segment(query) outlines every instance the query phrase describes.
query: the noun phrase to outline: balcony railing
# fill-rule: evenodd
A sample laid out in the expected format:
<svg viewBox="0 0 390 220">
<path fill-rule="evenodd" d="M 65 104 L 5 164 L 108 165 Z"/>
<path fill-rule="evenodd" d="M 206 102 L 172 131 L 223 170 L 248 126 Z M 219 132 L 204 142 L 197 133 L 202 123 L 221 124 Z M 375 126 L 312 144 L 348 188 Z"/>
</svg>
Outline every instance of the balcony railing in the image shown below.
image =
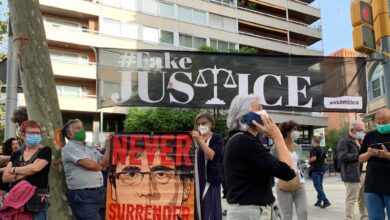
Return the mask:
<svg viewBox="0 0 390 220">
<path fill-rule="evenodd" d="M 304 26 L 311 29 L 318 30 L 322 30 L 321 25 L 318 25 L 316 21 L 315 23 L 309 25 L 304 23 L 292 20 L 288 20 L 287 18 L 284 18 L 276 16 L 261 12 L 251 9 L 243 7 L 237 7 L 238 9 L 246 11 L 254 14 L 258 14 L 272 18 L 287 22 L 294 23 L 299 25 Z M 317 25 L 314 25 L 315 24 Z"/>
</svg>

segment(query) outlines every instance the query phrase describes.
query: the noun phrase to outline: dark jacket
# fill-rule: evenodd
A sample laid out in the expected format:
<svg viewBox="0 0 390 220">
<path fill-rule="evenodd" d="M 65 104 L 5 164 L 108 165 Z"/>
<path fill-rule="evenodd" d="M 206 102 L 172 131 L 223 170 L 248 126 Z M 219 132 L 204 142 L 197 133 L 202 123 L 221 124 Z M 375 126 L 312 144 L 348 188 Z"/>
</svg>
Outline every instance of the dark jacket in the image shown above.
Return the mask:
<svg viewBox="0 0 390 220">
<path fill-rule="evenodd" d="M 283 180 L 292 180 L 295 176 L 295 172 L 286 164 L 278 160 L 269 153 L 269 149 L 265 148 L 257 138 L 248 132 L 236 131 L 229 132 L 229 139 L 225 147 L 223 164 L 224 170 L 225 184 L 227 195 L 226 197 L 229 204 L 252 205 L 268 205 L 274 203 L 275 199 L 272 193 L 272 180 L 274 176 Z"/>
<path fill-rule="evenodd" d="M 341 168 L 340 172 L 341 174 L 341 178 L 343 182 L 360 182 L 360 178 L 359 161 L 358 162 L 359 154 L 359 148 L 355 143 L 350 136 L 349 136 L 342 138 L 339 142 L 337 149 L 337 155 L 338 159 L 341 163 Z"/>
</svg>

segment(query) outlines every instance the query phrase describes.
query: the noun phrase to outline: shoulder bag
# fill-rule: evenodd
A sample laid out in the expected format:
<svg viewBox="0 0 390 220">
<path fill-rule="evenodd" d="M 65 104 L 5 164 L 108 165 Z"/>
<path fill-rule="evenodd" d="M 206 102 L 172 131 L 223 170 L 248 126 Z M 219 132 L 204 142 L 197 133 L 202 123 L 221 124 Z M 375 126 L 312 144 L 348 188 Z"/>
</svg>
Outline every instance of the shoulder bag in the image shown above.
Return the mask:
<svg viewBox="0 0 390 220">
<path fill-rule="evenodd" d="M 297 192 L 300 188 L 301 185 L 300 180 L 300 176 L 299 172 L 296 172 L 296 175 L 292 180 L 286 181 L 279 179 L 277 184 L 278 188 L 282 190 L 282 191 L 289 192 Z"/>
<path fill-rule="evenodd" d="M 33 212 L 39 212 L 44 210 L 47 208 L 48 198 L 49 197 L 47 188 L 43 188 L 37 187 L 36 186 L 34 195 L 31 197 L 25 205 L 25 209 L 28 211 Z M 19 159 L 19 163 L 23 166 L 25 166 L 29 164 L 32 164 L 38 156 L 38 152 L 39 153 L 41 149 L 38 149 L 31 157 L 28 161 L 24 161 L 23 158 L 23 151 L 22 151 Z"/>
</svg>

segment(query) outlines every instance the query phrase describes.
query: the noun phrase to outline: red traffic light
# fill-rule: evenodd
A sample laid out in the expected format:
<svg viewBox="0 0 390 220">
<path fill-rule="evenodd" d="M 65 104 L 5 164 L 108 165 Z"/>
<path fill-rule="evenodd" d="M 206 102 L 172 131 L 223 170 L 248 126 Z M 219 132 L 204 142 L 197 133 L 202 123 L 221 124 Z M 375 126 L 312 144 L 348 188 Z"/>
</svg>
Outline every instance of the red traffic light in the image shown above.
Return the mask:
<svg viewBox="0 0 390 220">
<path fill-rule="evenodd" d="M 370 4 L 366 2 L 361 1 L 359 2 L 360 6 L 360 10 L 361 18 L 362 23 L 365 23 L 370 25 L 373 26 L 373 20 L 372 13 L 372 9 Z"/>
<path fill-rule="evenodd" d="M 362 24 L 366 24 L 372 26 L 373 26 L 374 22 L 373 21 L 373 16 L 372 9 L 371 5 L 367 2 L 360 0 L 353 0 L 351 4 L 351 20 L 353 27 L 355 27 Z"/>
</svg>

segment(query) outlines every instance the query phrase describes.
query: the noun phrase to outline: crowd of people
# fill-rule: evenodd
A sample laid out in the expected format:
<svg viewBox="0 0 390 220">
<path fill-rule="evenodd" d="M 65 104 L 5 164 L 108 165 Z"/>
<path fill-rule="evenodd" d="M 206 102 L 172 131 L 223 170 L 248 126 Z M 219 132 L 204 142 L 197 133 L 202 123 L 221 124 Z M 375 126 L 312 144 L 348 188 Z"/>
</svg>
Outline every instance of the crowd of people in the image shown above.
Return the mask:
<svg viewBox="0 0 390 220">
<path fill-rule="evenodd" d="M 228 136 L 224 139 L 218 134 L 213 132 L 215 121 L 212 115 L 206 112 L 201 113 L 194 119 L 194 129 L 189 132 L 195 144 L 195 177 L 175 171 L 176 167 L 165 166 L 158 161 L 143 162 L 137 166 L 130 164 L 119 164 L 110 165 L 110 151 L 111 135 L 106 137 L 103 154 L 96 149 L 85 145 L 86 133 L 82 121 L 75 119 L 69 120 L 62 129 L 62 135 L 67 141 L 61 152 L 67 187 L 66 197 L 76 219 L 85 220 L 101 220 L 106 218 L 106 194 L 109 190 L 112 200 L 121 203 L 131 197 L 131 200 L 168 201 L 178 205 L 189 198 L 189 191 L 194 178 L 196 187 L 194 219 L 222 220 L 221 189 L 227 202 L 227 220 L 277 219 L 292 220 L 295 205 L 297 220 L 305 220 L 309 219 L 304 170 L 308 166 L 301 162 L 308 158 L 314 188 L 317 192 L 317 201 L 314 205 L 324 209 L 331 205 L 323 189 L 325 154 L 320 145 L 321 140 L 318 136 L 312 138 L 309 158 L 304 157 L 301 146 L 295 142 L 300 138 L 299 125 L 294 121 L 286 121 L 277 125 L 262 107 L 260 96 L 252 95 L 237 95 L 231 103 L 227 118 Z M 390 220 L 390 176 L 386 174 L 390 173 L 390 109 L 385 109 L 375 114 L 376 129 L 366 133 L 364 123 L 360 121 L 352 121 L 349 126 L 348 135 L 339 141 L 335 155 L 341 166 L 340 174 L 346 188 L 345 219 L 355 219 L 354 210 L 357 202 L 361 220 L 384 220 L 386 213 Z M 52 152 L 50 147 L 42 145 L 41 127 L 37 121 L 27 119 L 27 113 L 22 117 L 17 117 L 12 120 L 19 125 L 19 136 L 21 140 L 10 138 L 4 142 L 0 159 L 0 200 L 1 204 L 0 217 L 4 219 L 47 219 L 47 213 L 49 197 L 49 172 L 52 159 Z M 108 177 L 111 188 L 108 190 L 104 183 L 103 171 L 109 166 L 112 171 Z M 162 152 L 158 150 L 152 155 L 146 154 L 144 149 L 135 156 L 139 158 L 155 157 Z M 169 197 L 169 186 L 180 191 L 180 199 Z M 273 145 L 271 149 L 259 141 L 265 136 L 273 140 Z M 141 181 L 147 181 L 150 188 L 136 188 Z M 133 190 L 121 190 L 129 186 L 134 186 Z M 273 194 L 273 187 L 275 187 L 277 202 Z M 38 202 L 31 201 L 38 195 Z M 166 184 L 176 178 L 172 185 Z M 159 194 L 155 199 L 158 190 L 165 193 Z M 18 108 L 15 115 L 20 113 Z"/>
</svg>

